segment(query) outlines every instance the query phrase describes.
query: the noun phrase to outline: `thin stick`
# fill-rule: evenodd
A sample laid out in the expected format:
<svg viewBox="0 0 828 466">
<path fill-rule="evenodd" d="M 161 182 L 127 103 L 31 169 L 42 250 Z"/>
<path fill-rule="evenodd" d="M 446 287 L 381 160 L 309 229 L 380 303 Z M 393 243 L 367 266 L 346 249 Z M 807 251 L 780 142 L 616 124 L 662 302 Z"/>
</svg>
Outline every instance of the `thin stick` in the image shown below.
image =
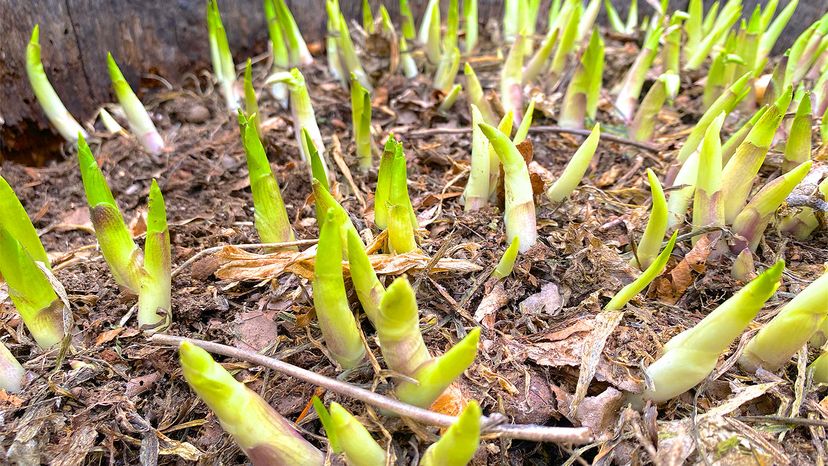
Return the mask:
<svg viewBox="0 0 828 466">
<path fill-rule="evenodd" d="M 769 415 L 767 416 L 738 416 L 734 418 L 740 421 L 774 424 L 782 424 L 808 426 L 824 427 L 828 429 L 828 422 L 816 419 L 815 419 Z"/>
<path fill-rule="evenodd" d="M 406 133 L 407 136 L 412 138 L 425 137 L 442 134 L 466 134 L 471 132 L 471 127 L 463 127 L 461 128 L 431 128 L 411 131 Z M 625 138 L 602 132 L 599 138 L 604 140 L 635 147 L 648 151 L 657 153 L 662 149 L 658 146 L 650 143 L 635 141 Z M 583 136 L 589 136 L 591 131 L 585 129 L 565 128 L 557 126 L 531 126 L 529 131 L 535 133 L 550 133 L 571 134 Z"/>
<path fill-rule="evenodd" d="M 152 343 L 176 347 L 182 342 L 187 341 L 208 351 L 269 368 L 300 380 L 361 401 L 411 419 L 427 425 L 447 427 L 453 424 L 457 418 L 413 406 L 350 384 L 324 376 L 276 359 L 267 357 L 254 352 L 212 342 L 160 334 L 155 334 L 149 339 Z M 583 444 L 592 441 L 592 434 L 589 428 L 550 427 L 537 425 L 498 424 L 485 416 L 481 420 L 482 425 L 492 422 L 490 426 L 484 429 L 488 433 L 499 436 L 541 442 Z"/>
<path fill-rule="evenodd" d="M 240 244 L 234 245 L 230 244 L 208 248 L 200 251 L 188 259 L 174 270 L 170 276 L 174 277 L 184 269 L 199 259 L 207 255 L 219 252 L 226 247 L 231 246 L 235 248 L 246 250 L 247 249 L 272 248 L 299 246 L 309 246 L 317 243 L 319 239 L 311 239 L 309 240 L 300 240 L 288 242 L 272 243 L 262 243 Z"/>
</svg>

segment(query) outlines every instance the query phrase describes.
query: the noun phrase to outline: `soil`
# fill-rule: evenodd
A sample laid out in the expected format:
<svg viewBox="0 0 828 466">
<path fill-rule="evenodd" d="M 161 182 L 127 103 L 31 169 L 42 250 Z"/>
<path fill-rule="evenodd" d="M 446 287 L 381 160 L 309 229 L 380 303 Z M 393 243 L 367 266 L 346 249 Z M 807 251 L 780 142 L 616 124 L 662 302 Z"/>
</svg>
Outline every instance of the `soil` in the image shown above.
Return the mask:
<svg viewBox="0 0 828 466">
<path fill-rule="evenodd" d="M 433 354 L 442 353 L 482 319 L 483 333 L 479 356 L 458 386 L 463 398 L 480 400 L 486 413 L 502 413 L 517 423 L 594 427 L 598 441 L 586 447 L 488 439 L 479 451 L 474 464 L 554 464 L 595 461 L 654 462 L 657 426 L 664 431 L 762 383 L 775 383 L 726 412 L 718 429 L 686 430 L 683 438 L 700 441 L 691 460 L 744 459 L 750 453 L 777 463 L 814 464 L 825 440 L 823 392 L 811 389 L 798 399 L 795 390 L 803 379 L 792 364 L 776 379 L 746 374 L 735 366 L 705 386 L 642 414 L 624 409 L 616 390 L 641 390 L 642 368 L 652 362 L 668 339 L 697 322 L 742 285 L 730 277 L 731 258 L 695 264 L 684 287 L 662 280 L 634 299 L 608 341 L 595 378 L 577 415 L 567 408 L 577 385 L 580 353 L 603 303 L 639 273 L 629 265 L 631 243 L 637 242 L 646 223 L 650 197 L 644 169 L 652 168 L 664 181 L 682 139 L 701 111 L 699 86 L 690 81 L 687 77 L 682 95 L 659 116 L 654 152 L 615 142 L 602 142 L 585 180 L 569 200 L 557 207 L 538 195 L 539 244 L 518 258 L 513 274 L 499 283 L 486 279 L 505 248 L 501 208 L 494 206 L 467 215 L 459 201 L 469 167 L 469 134 L 407 134 L 427 128 L 457 128 L 470 126 L 468 107 L 462 96 L 447 117 L 436 113 L 440 96 L 430 89 L 430 77 L 385 77 L 372 95 L 377 143 L 391 131 L 406 144 L 412 202 L 426 225 L 420 243 L 425 255 L 463 259 L 483 268 L 469 273 L 408 272 L 416 288 L 426 342 Z M 11 303 L 3 303 L 0 317 L 7 345 L 29 371 L 26 391 L 0 399 L 0 442 L 9 462 L 28 464 L 228 464 L 245 463 L 245 457 L 183 381 L 174 349 L 150 345 L 132 320 L 119 323 L 136 301 L 118 288 L 96 249 L 74 152 L 68 148 L 63 159 L 39 169 L 4 161 L 2 171 L 30 214 L 70 299 L 76 323 L 72 349 L 61 367 L 55 367 L 56 351 L 42 352 L 28 336 Z M 159 157 L 149 157 L 133 138 L 99 132 L 93 150 L 128 223 L 139 236 L 151 179 L 156 178 L 165 196 L 173 248 L 173 268 L 208 247 L 259 242 L 252 224 L 253 207 L 236 117 L 227 112 L 219 93 L 203 78 L 182 87 L 148 93 L 143 98 L 170 149 Z M 182 270 L 173 280 L 173 323 L 167 333 L 254 349 L 318 373 L 386 393 L 391 387 L 367 363 L 343 375 L 321 350 L 308 279 L 289 274 L 257 281 L 221 280 L 214 275 L 218 259 L 208 258 Z M 343 156 L 367 205 L 363 207 L 341 173 L 337 174 L 342 201 L 360 231 L 380 232 L 371 222 L 376 169 L 364 174 L 357 171 L 350 129 L 349 93 L 329 78 L 321 57 L 304 71 L 327 148 Z M 299 239 L 313 239 L 318 234 L 307 169 L 299 158 L 290 115 L 260 88 L 260 113 L 268 155 Z M 763 323 L 796 292 L 819 275 L 828 257 L 824 228 L 804 243 L 780 236 L 770 227 L 758 252 L 759 267 L 786 258 L 788 267 L 783 286 L 756 320 Z M 217 358 L 289 419 L 297 420 L 317 388 L 244 362 Z M 339 402 L 359 415 L 383 446 L 390 440 L 399 464 L 409 464 L 422 453 L 438 431 L 383 418 L 358 403 L 330 392 L 322 399 Z M 551 132 L 531 134 L 535 171 L 547 180 L 559 175 L 579 144 L 580 137 Z M 618 82 L 638 51 L 634 42 L 608 41 L 605 90 Z M 473 61 L 485 88 L 497 88 L 499 64 L 490 45 Z M 543 99 L 534 125 L 555 124 L 550 111 L 562 97 L 552 82 L 531 91 Z M 326 447 L 320 424 L 311 411 L 298 425 L 319 448 Z M 758 423 L 744 416 L 778 415 L 814 419 L 815 425 Z M 622 130 L 606 94 L 598 117 L 607 132 Z M 692 248 L 686 235 L 676 246 L 666 277 Z M 362 326 L 375 356 L 380 357 L 371 325 L 363 319 Z M 773 151 L 761 177 L 774 177 L 779 152 Z M 749 115 L 737 111 L 725 125 L 730 133 Z M 254 67 L 255 82 L 262 84 L 269 68 L 262 62 Z"/>
</svg>

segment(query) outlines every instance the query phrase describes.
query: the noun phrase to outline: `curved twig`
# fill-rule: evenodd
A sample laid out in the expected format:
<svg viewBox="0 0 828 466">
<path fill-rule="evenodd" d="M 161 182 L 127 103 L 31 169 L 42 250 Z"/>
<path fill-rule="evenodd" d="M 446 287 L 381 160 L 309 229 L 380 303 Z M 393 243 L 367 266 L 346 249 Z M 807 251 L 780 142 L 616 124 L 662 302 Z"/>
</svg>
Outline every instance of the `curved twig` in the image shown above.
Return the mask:
<svg viewBox="0 0 828 466">
<path fill-rule="evenodd" d="M 419 408 L 353 385 L 312 372 L 277 359 L 264 356 L 255 352 L 206 341 L 160 334 L 155 334 L 149 339 L 152 343 L 176 347 L 186 340 L 210 352 L 234 358 L 272 369 L 300 380 L 364 402 L 419 422 L 428 425 L 447 427 L 455 423 L 455 417 Z M 497 436 L 542 442 L 582 444 L 592 441 L 592 434 L 589 428 L 552 427 L 536 425 L 499 424 L 491 421 L 489 417 L 484 417 L 480 423 L 485 426 L 484 433 L 493 434 Z"/>
</svg>

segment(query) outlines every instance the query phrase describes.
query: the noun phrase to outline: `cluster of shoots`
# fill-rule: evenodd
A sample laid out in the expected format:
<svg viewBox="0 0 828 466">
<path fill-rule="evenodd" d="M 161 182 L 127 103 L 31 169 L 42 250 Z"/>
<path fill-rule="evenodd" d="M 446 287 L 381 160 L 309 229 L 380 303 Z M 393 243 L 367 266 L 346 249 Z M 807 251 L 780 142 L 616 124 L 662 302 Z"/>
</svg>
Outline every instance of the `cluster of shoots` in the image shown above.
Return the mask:
<svg viewBox="0 0 828 466">
<path fill-rule="evenodd" d="M 138 296 L 138 324 L 141 329 L 150 332 L 161 330 L 167 327 L 171 320 L 171 249 L 164 202 L 158 184 L 153 180 L 150 188 L 146 238 L 143 253 L 136 245 L 94 156 L 83 138 L 78 139 L 78 160 L 91 219 L 101 252 L 116 282 L 128 292 Z"/>
<path fill-rule="evenodd" d="M 111 54 L 107 53 L 107 61 L 110 78 L 117 98 L 126 115 L 130 129 L 144 149 L 153 155 L 158 155 L 164 148 L 164 143 L 150 116 L 125 79 Z"/>
<path fill-rule="evenodd" d="M 417 248 L 415 233 L 419 224 L 408 192 L 407 171 L 407 165 L 402 143 L 396 141 L 393 136 L 389 136 L 384 148 L 379 168 L 378 177 L 374 200 L 374 223 L 380 228 L 388 231 L 388 251 L 394 254 L 404 254 Z"/>
<path fill-rule="evenodd" d="M 604 0 L 604 3 L 608 20 L 610 25 L 616 33 L 627 35 L 634 35 L 638 26 L 638 4 L 636 0 L 632 0 L 629 4 L 628 14 L 625 22 L 620 17 L 611 0 Z"/>
<path fill-rule="evenodd" d="M 51 263 L 35 229 L 27 213 L 12 189 L 4 179 L 0 177 L 0 246 L 0 273 L 8 286 L 8 293 L 24 324 L 40 347 L 46 349 L 50 348 L 61 342 L 67 336 L 64 327 L 64 305 L 53 287 L 59 285 L 51 275 Z M 0 366 L 10 373 L 17 372 L 11 358 L 4 358 Z M 21 379 L 10 379 L 10 384 Z"/>
</svg>

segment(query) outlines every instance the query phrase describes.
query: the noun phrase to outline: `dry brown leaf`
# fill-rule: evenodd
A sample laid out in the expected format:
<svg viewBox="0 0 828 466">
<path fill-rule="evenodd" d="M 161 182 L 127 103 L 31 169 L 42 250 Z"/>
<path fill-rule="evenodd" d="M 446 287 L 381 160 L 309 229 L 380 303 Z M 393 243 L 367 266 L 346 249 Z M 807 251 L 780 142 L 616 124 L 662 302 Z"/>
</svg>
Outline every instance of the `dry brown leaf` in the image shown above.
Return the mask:
<svg viewBox="0 0 828 466">
<path fill-rule="evenodd" d="M 95 346 L 100 346 L 113 340 L 124 331 L 126 327 L 120 327 L 108 330 L 101 333 L 97 336 L 95 342 Z"/>
<path fill-rule="evenodd" d="M 563 306 L 563 299 L 560 294 L 557 284 L 550 282 L 543 285 L 538 293 L 531 295 L 518 304 L 523 315 L 537 315 L 542 313 L 553 314 L 557 312 Z"/>
<path fill-rule="evenodd" d="M 506 292 L 502 281 L 499 281 L 488 294 L 483 297 L 478 307 L 473 316 L 475 320 L 480 323 L 486 328 L 490 330 L 494 328 L 497 311 L 509 303 L 510 298 Z"/>
<path fill-rule="evenodd" d="M 673 304 L 677 302 L 685 292 L 693 283 L 695 278 L 693 272 L 697 274 L 702 274 L 706 269 L 706 262 L 713 250 L 715 246 L 706 235 L 700 237 L 696 244 L 674 268 L 668 273 L 662 274 L 655 282 L 654 288 L 656 291 L 658 299 L 669 304 Z"/>
</svg>

